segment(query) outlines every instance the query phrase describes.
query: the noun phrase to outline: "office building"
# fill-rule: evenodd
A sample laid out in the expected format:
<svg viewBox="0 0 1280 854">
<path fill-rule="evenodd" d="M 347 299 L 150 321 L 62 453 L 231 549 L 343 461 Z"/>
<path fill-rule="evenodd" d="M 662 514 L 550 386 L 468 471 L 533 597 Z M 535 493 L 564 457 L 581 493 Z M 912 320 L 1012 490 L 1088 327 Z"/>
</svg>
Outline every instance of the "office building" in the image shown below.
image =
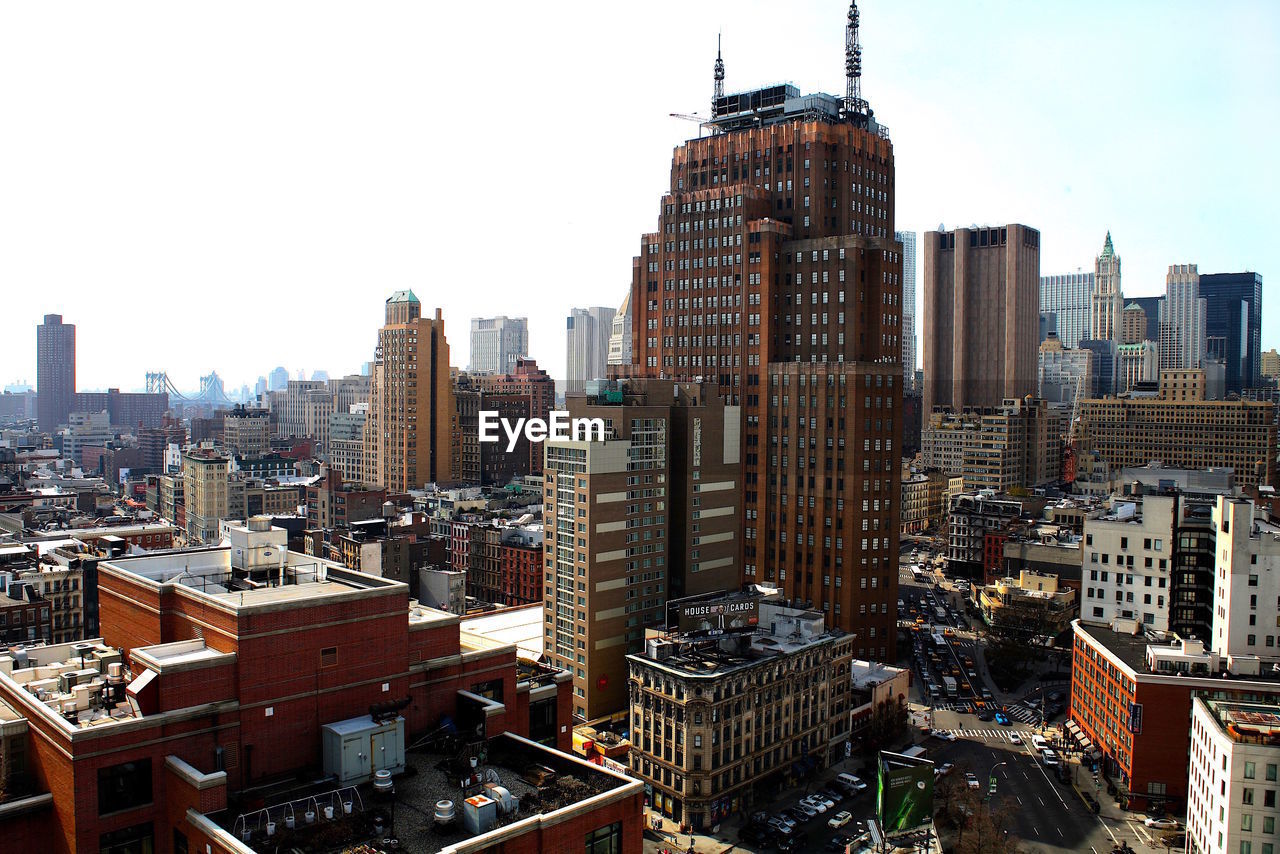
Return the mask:
<svg viewBox="0 0 1280 854">
<path fill-rule="evenodd" d="M 1153 296 L 1151 297 L 1133 297 L 1126 300 L 1127 305 L 1139 307 L 1145 315 L 1147 324 L 1145 338 L 1158 344 L 1161 340 L 1160 325 L 1160 318 L 1165 296 Z"/>
<path fill-rule="evenodd" d="M 1280 355 L 1275 348 L 1273 348 L 1260 354 L 1260 373 L 1262 377 L 1274 381 L 1280 377 Z"/>
<path fill-rule="evenodd" d="M 571 395 L 566 402 L 572 418 L 602 418 L 607 439 L 546 441 L 544 512 L 546 582 L 546 659 L 574 674 L 574 716 L 587 721 L 626 709 L 627 691 L 626 653 L 642 651 L 645 628 L 665 626 L 667 600 L 738 587 L 741 579 L 742 454 L 738 408 L 720 403 L 711 384 L 688 384 L 662 380 L 591 382 L 585 396 Z"/>
<path fill-rule="evenodd" d="M 1167 276 L 1166 294 L 1160 305 L 1160 323 L 1159 356 L 1161 369 L 1191 369 L 1201 367 L 1206 354 L 1206 304 L 1200 292 L 1200 277 L 1196 265 L 1192 264 L 1170 265 Z"/>
<path fill-rule="evenodd" d="M 924 335 L 924 406 L 926 413 L 940 404 L 958 411 L 964 408 L 997 406 L 1005 399 L 1019 399 L 1036 393 L 1039 287 L 1039 232 L 1024 225 L 1012 224 L 999 227 L 962 228 L 927 233 L 923 240 Z"/>
<path fill-rule="evenodd" d="M 1213 852 L 1242 852 L 1268 854 L 1274 850 L 1280 810 L 1277 806 L 1277 791 L 1280 787 L 1280 702 L 1230 702 L 1198 696 L 1192 700 L 1190 765 L 1186 814 L 1186 851 L 1201 854 Z"/>
<path fill-rule="evenodd" d="M 491 318 L 472 318 L 470 337 L 470 360 L 468 371 L 474 373 L 512 373 L 517 360 L 528 355 L 528 318 L 513 318 L 499 316 Z"/>
<path fill-rule="evenodd" d="M 1075 272 L 1040 277 L 1040 292 L 1039 309 L 1042 316 L 1053 316 L 1052 329 L 1046 329 L 1045 333 L 1054 332 L 1065 347 L 1074 349 L 1081 339 L 1091 337 L 1090 317 L 1095 278 L 1095 273 Z M 1041 334 L 1042 343 L 1046 336 Z"/>
<path fill-rule="evenodd" d="M 185 532 L 187 540 L 194 543 L 212 543 L 220 540 L 219 523 L 229 517 L 229 484 L 230 458 L 214 449 L 196 447 L 185 450 L 182 457 L 183 465 L 182 474 L 186 524 Z"/>
<path fill-rule="evenodd" d="M 630 292 L 628 292 L 614 317 L 612 322 L 607 359 L 607 366 L 626 366 L 624 374 L 628 372 L 632 362 L 632 337 L 630 303 Z"/>
<path fill-rule="evenodd" d="M 364 466 L 364 449 L 363 436 L 367 419 L 368 403 L 354 407 L 354 411 L 337 411 L 329 416 L 329 437 L 328 458 L 331 467 L 341 472 L 344 480 L 364 484 L 368 479 Z"/>
<path fill-rule="evenodd" d="M 270 451 L 270 413 L 263 409 L 250 409 L 238 404 L 224 416 L 222 443 L 223 448 L 232 455 L 247 457 L 261 457 Z"/>
<path fill-rule="evenodd" d="M 37 328 L 37 419 L 41 432 L 52 433 L 59 427 L 68 423 L 68 417 L 73 408 L 73 400 L 76 389 L 76 325 L 63 323 L 61 314 L 48 314 Z"/>
<path fill-rule="evenodd" d="M 396 291 L 386 302 L 385 325 L 379 330 L 377 354 L 371 387 L 369 412 L 366 424 L 366 478 L 396 493 L 420 488 L 429 483 L 450 481 L 453 399 L 449 368 L 449 350 L 441 312 L 438 308 L 433 319 L 421 317 L 421 304 L 412 291 Z"/>
<path fill-rule="evenodd" d="M 1115 394 L 1116 390 L 1119 356 L 1117 343 L 1110 339 L 1083 339 L 1080 343 L 1080 349 L 1092 352 L 1093 373 L 1095 378 L 1094 387 L 1098 396 L 1109 396 Z"/>
<path fill-rule="evenodd" d="M 1180 401 L 1137 395 L 1126 398 L 1085 400 L 1080 403 L 1076 435 L 1079 448 L 1095 452 L 1113 468 L 1140 468 L 1155 460 L 1171 468 L 1197 469 L 1226 467 L 1234 469 L 1241 484 L 1273 485 L 1275 476 L 1276 427 L 1273 403 L 1256 401 Z"/>
<path fill-rule="evenodd" d="M 573 309 L 566 322 L 566 348 L 567 368 L 566 393 L 580 393 L 587 381 L 605 378 L 615 310 L 607 307 L 592 307 L 584 309 Z"/>
<path fill-rule="evenodd" d="M 525 399 L 526 418 L 548 419 L 555 404 L 555 381 L 531 358 L 521 358 L 515 360 L 511 371 L 502 374 L 478 375 L 472 377 L 473 384 L 486 395 L 486 399 L 496 396 L 519 396 Z M 537 475 L 541 473 L 543 462 L 542 449 L 535 443 L 526 443 L 525 451 L 517 454 L 518 458 L 510 463 L 514 473 Z"/>
<path fill-rule="evenodd" d="M 922 432 L 922 461 L 926 468 L 936 468 L 948 474 L 961 476 L 966 491 L 991 490 L 999 494 L 1028 489 L 1058 480 L 1061 475 L 1061 446 L 1062 416 L 1044 400 L 1005 400 L 1002 406 L 988 409 L 970 409 L 958 414 L 942 411 L 933 413 L 928 427 Z"/>
<path fill-rule="evenodd" d="M 1141 386 L 1158 382 L 1159 376 L 1157 347 L 1153 341 L 1142 340 L 1134 343 L 1120 344 L 1117 348 L 1116 394 L 1125 394 Z M 1126 318 L 1130 313 L 1126 310 Z"/>
<path fill-rule="evenodd" d="M 902 246 L 902 310 L 901 319 L 902 359 L 905 390 L 916 391 L 914 383 L 917 360 L 917 246 L 916 233 L 912 231 L 895 231 L 895 237 Z"/>
<path fill-rule="evenodd" d="M 707 135 L 685 141 L 673 154 L 669 191 L 661 199 L 656 229 L 641 238 L 632 287 L 633 371 L 685 381 L 704 376 L 726 403 L 742 407 L 744 581 L 779 585 L 789 597 L 812 601 L 833 626 L 858 633 L 859 655 L 870 658 L 894 656 L 901 449 L 894 446 L 902 416 L 902 249 L 894 237 L 894 155 L 888 132 L 854 91 L 860 86 L 860 55 L 850 53 L 846 99 L 780 84 L 716 97 Z M 1034 389 L 1034 342 L 1028 360 L 1028 392 Z M 856 42 L 856 10 L 846 35 Z M 866 527 L 866 549 L 857 547 Z"/>
<path fill-rule="evenodd" d="M 1205 274 L 1200 276 L 1200 295 L 1205 302 L 1206 355 L 1225 364 L 1225 392 L 1238 394 L 1244 389 L 1258 387 L 1261 375 L 1261 339 L 1262 275 L 1252 272 Z"/>
<path fill-rule="evenodd" d="M 1101 254 L 1096 258 L 1094 287 L 1091 295 L 1090 334 L 1086 337 L 1097 340 L 1120 342 L 1122 333 L 1122 313 L 1124 304 L 1121 280 L 1121 259 L 1114 251 L 1111 236 L 1108 230 Z"/>
<path fill-rule="evenodd" d="M 1074 349 L 1066 347 L 1056 334 L 1051 333 L 1038 347 L 1038 397 L 1052 404 L 1063 404 L 1073 408 L 1076 398 L 1097 397 L 1098 378 L 1094 363 L 1095 352 L 1088 349 Z"/>
<path fill-rule="evenodd" d="M 1185 639 L 1173 634 L 1142 633 L 1134 621 L 1119 621 L 1111 626 L 1088 623 L 1086 615 L 1072 625 L 1074 633 L 1070 713 L 1065 729 L 1076 746 L 1099 763 L 1100 782 L 1113 785 L 1122 808 L 1156 814 L 1167 812 L 1181 814 L 1189 801 L 1188 784 L 1195 763 L 1187 760 L 1193 753 L 1192 705 L 1195 698 L 1269 705 L 1280 701 L 1280 681 L 1272 675 L 1230 674 L 1226 660 L 1209 650 L 1203 641 Z M 1265 772 L 1265 764 L 1257 770 L 1261 777 Z"/>
<path fill-rule="evenodd" d="M 1146 312 L 1142 306 L 1135 301 L 1129 300 L 1121 315 L 1121 321 L 1119 342 L 1121 346 L 1136 344 L 1148 340 L 1157 341 L 1158 337 L 1154 339 L 1148 339 L 1148 321 Z"/>
<path fill-rule="evenodd" d="M 730 600 L 758 610 L 758 629 L 720 638 L 681 635 L 651 638 L 643 652 L 627 656 L 630 672 L 631 772 L 653 790 L 653 811 L 700 834 L 734 816 L 770 804 L 777 792 L 795 780 L 797 769 L 823 768 L 843 758 L 850 735 L 853 700 L 853 635 L 827 630 L 820 612 L 791 608 L 770 599 L 752 601 Z M 743 702 L 751 693 L 776 698 L 794 697 L 795 702 Z"/>
</svg>

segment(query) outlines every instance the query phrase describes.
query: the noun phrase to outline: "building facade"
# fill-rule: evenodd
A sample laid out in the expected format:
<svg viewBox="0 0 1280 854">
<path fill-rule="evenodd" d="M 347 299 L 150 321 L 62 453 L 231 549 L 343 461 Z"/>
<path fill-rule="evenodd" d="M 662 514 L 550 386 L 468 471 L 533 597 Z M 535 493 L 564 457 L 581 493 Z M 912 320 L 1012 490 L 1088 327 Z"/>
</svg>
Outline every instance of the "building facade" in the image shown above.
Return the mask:
<svg viewBox="0 0 1280 854">
<path fill-rule="evenodd" d="M 420 301 L 411 291 L 398 291 L 386 301 L 385 325 L 381 328 L 371 389 L 369 415 L 366 424 L 366 477 L 396 493 L 451 479 L 451 416 L 454 410 L 449 367 L 449 351 L 441 311 L 437 308 L 434 319 L 422 318 Z"/>
<path fill-rule="evenodd" d="M 607 370 L 610 340 L 616 311 L 611 308 L 598 306 L 584 309 L 573 308 L 566 321 L 566 393 L 577 393 L 582 391 L 587 381 L 605 378 Z"/>
<path fill-rule="evenodd" d="M 1152 396 L 1081 401 L 1077 437 L 1080 448 L 1093 451 L 1114 468 L 1140 468 L 1157 459 L 1170 468 L 1195 469 L 1233 467 L 1240 482 L 1272 486 L 1275 476 L 1276 428 L 1273 403 L 1257 401 L 1171 401 Z"/>
<path fill-rule="evenodd" d="M 924 412 L 940 404 L 958 411 L 966 407 L 998 406 L 1002 400 L 1035 395 L 1040 269 L 1040 232 L 1023 225 L 1011 224 L 999 227 L 966 228 L 925 233 L 923 243 L 924 334 Z"/>
<path fill-rule="evenodd" d="M 1280 810 L 1277 803 L 1277 791 L 1280 787 L 1280 702 L 1258 703 L 1220 701 L 1198 696 L 1192 701 L 1190 774 L 1187 796 L 1186 850 L 1190 853 L 1233 852 L 1267 854 L 1274 850 Z"/>
<path fill-rule="evenodd" d="M 1201 367 L 1206 353 L 1206 304 L 1200 293 L 1200 278 L 1196 264 L 1182 264 L 1169 266 L 1166 283 L 1166 294 L 1160 305 L 1160 323 L 1159 356 L 1161 369 L 1192 369 Z"/>
<path fill-rule="evenodd" d="M 230 459 L 222 453 L 207 448 L 190 448 L 183 453 L 183 502 L 185 506 L 186 525 L 185 529 L 186 539 L 193 543 L 214 543 L 220 538 L 219 524 L 222 519 L 228 518 L 230 504 L 229 485 Z"/>
<path fill-rule="evenodd" d="M 1200 275 L 1200 295 L 1205 301 L 1206 355 L 1223 363 L 1225 367 L 1225 392 L 1238 394 L 1244 389 L 1258 387 L 1261 376 L 1261 345 L 1262 275 L 1252 272 L 1207 274 Z"/>
<path fill-rule="evenodd" d="M 1090 336 L 1091 296 L 1094 290 L 1095 274 L 1082 272 L 1044 276 L 1040 277 L 1040 290 L 1039 309 L 1042 315 L 1052 315 L 1054 319 L 1053 330 L 1063 345 L 1069 348 L 1077 347 L 1080 340 Z"/>
<path fill-rule="evenodd" d="M 658 379 L 601 384 L 598 393 L 567 398 L 573 418 L 598 418 L 604 421 L 606 440 L 546 441 L 544 505 L 546 583 L 544 600 L 548 634 L 545 640 L 546 658 L 574 674 L 574 714 L 585 721 L 620 712 L 626 707 L 626 654 L 643 650 L 644 629 L 665 626 L 667 600 L 738 587 L 741 579 L 742 471 L 738 408 L 721 404 L 710 385 L 680 384 Z"/>
<path fill-rule="evenodd" d="M 917 234 L 913 231 L 895 231 L 895 237 L 902 246 L 902 309 L 901 320 L 902 358 L 904 388 L 908 391 L 919 391 L 915 386 L 915 373 L 917 362 Z"/>
<path fill-rule="evenodd" d="M 489 318 L 471 318 L 469 373 L 512 373 L 517 360 L 527 356 L 529 350 L 527 317 L 514 318 L 500 316 Z"/>
<path fill-rule="evenodd" d="M 1102 251 L 1096 260 L 1094 288 L 1091 294 L 1090 333 L 1087 337 L 1093 339 L 1119 342 L 1121 338 L 1122 314 L 1124 304 L 1121 280 L 1121 259 L 1114 251 L 1111 236 L 1108 230 Z"/>
<path fill-rule="evenodd" d="M 51 433 L 66 423 L 73 406 L 73 401 L 76 390 L 76 326 L 64 323 L 60 314 L 48 314 L 37 328 L 37 414 L 38 426 L 42 432 Z"/>
</svg>

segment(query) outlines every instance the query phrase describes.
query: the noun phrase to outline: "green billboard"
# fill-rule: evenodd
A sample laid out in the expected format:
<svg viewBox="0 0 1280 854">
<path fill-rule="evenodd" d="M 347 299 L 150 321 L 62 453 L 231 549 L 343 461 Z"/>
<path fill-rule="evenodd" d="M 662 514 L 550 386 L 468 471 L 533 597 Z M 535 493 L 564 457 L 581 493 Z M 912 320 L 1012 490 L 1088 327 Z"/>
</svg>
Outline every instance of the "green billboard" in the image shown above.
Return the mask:
<svg viewBox="0 0 1280 854">
<path fill-rule="evenodd" d="M 887 752 L 880 752 L 877 799 L 877 815 L 886 835 L 898 834 L 913 831 L 932 824 L 933 805 L 934 763 L 925 759 Z"/>
</svg>

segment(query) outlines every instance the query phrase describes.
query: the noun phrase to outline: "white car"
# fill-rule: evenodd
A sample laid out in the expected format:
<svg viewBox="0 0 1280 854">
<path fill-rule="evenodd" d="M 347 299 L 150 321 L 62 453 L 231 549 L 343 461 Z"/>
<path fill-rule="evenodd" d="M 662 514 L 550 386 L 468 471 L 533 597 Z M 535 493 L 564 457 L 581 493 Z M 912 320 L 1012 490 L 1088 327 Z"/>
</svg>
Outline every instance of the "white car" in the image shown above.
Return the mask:
<svg viewBox="0 0 1280 854">
<path fill-rule="evenodd" d="M 819 813 L 815 808 L 808 803 L 807 799 L 802 799 L 795 805 L 794 809 L 808 818 L 813 818 Z"/>
<path fill-rule="evenodd" d="M 816 793 L 810 797 L 812 797 L 825 808 L 829 810 L 835 808 L 836 804 L 835 800 L 822 793 Z"/>
<path fill-rule="evenodd" d="M 980 786 L 977 776 L 972 772 L 966 772 L 965 778 L 968 788 L 973 789 L 978 789 Z"/>
<path fill-rule="evenodd" d="M 1057 756 L 1052 750 L 1047 749 L 1043 750 L 1041 755 L 1043 764 L 1047 766 L 1057 766 L 1059 763 Z"/>
<path fill-rule="evenodd" d="M 1168 818 L 1155 818 L 1149 817 L 1144 820 L 1144 825 L 1149 828 L 1158 829 L 1176 829 L 1179 825 L 1176 819 Z"/>
<path fill-rule="evenodd" d="M 931 735 L 944 741 L 953 742 L 957 740 L 957 736 L 953 732 L 945 730 L 932 730 Z"/>
<path fill-rule="evenodd" d="M 951 772 L 954 767 L 954 763 L 946 762 L 948 763 L 943 763 L 936 768 L 940 776 L 945 776 Z"/>
<path fill-rule="evenodd" d="M 827 822 L 830 828 L 840 828 L 848 824 L 852 819 L 851 813 L 847 811 L 843 811 L 838 813 Z"/>
<path fill-rule="evenodd" d="M 1023 740 L 1019 734 L 1015 732 L 1009 733 L 1009 739 L 1011 743 L 1019 745 L 1023 744 Z"/>
<path fill-rule="evenodd" d="M 818 814 L 822 814 L 826 812 L 828 808 L 822 799 L 813 794 L 802 799 L 802 803 L 806 804 Z"/>
</svg>

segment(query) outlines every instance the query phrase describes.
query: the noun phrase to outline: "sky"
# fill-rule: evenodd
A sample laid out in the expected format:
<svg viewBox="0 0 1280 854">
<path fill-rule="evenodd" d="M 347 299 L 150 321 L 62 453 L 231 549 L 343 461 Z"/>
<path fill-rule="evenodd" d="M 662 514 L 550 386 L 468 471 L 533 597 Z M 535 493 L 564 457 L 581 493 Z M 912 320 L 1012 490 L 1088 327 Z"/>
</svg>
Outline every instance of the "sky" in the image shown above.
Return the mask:
<svg viewBox="0 0 1280 854">
<path fill-rule="evenodd" d="M 35 327 L 48 312 L 77 325 L 79 388 L 141 388 L 148 370 L 163 370 L 185 391 L 214 369 L 232 390 L 279 365 L 341 376 L 371 359 L 386 296 L 404 287 L 443 310 L 453 365 L 466 366 L 470 317 L 499 314 L 529 317 L 531 355 L 556 378 L 564 376 L 565 318 L 572 307 L 621 303 L 642 233 L 655 228 L 673 150 L 698 129 L 669 113 L 708 113 L 717 34 L 722 34 L 727 92 L 785 80 L 807 91 L 843 94 L 844 2 L 448 3 L 298 2 L 0 4 L 0 327 L 0 384 L 35 380 Z M 1264 275 L 1263 348 L 1280 345 L 1280 242 L 1274 238 L 1280 100 L 1280 2 L 863 0 L 864 94 L 893 136 L 899 230 L 1022 222 L 1041 229 L 1043 274 L 1090 269 L 1110 228 L 1129 297 L 1162 293 L 1168 264 L 1197 262 L 1202 273 L 1252 269 Z"/>
</svg>

